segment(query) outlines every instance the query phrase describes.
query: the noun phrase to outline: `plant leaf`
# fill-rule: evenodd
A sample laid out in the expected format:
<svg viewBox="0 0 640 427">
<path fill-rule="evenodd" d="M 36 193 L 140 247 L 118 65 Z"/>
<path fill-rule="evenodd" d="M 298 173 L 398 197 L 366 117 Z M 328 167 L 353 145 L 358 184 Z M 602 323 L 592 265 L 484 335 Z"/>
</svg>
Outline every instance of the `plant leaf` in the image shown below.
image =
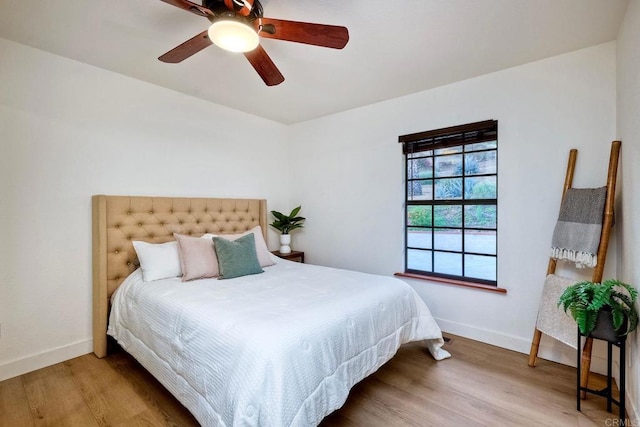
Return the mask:
<svg viewBox="0 0 640 427">
<path fill-rule="evenodd" d="M 278 220 L 283 221 L 285 217 L 282 213 L 275 211 L 271 211 L 272 215 L 278 219 Z"/>
<path fill-rule="evenodd" d="M 607 284 L 602 284 L 594 287 L 593 296 L 588 308 L 590 310 L 598 311 L 605 305 L 610 305 L 610 300 L 611 286 Z"/>
<path fill-rule="evenodd" d="M 587 335 L 591 333 L 595 327 L 597 320 L 597 312 L 586 310 L 585 313 L 586 313 L 585 324 L 585 335 Z"/>
<path fill-rule="evenodd" d="M 635 330 L 638 325 L 638 314 L 635 310 L 628 313 L 628 322 L 627 329 L 623 335 L 625 335 Z"/>
<path fill-rule="evenodd" d="M 612 312 L 612 317 L 614 330 L 616 330 L 620 329 L 623 324 L 624 320 L 624 312 L 618 309 L 613 309 Z"/>
<path fill-rule="evenodd" d="M 294 208 L 291 212 L 289 216 L 290 217 L 294 217 L 298 214 L 301 209 L 301 206 L 297 206 L 299 207 Z"/>
</svg>

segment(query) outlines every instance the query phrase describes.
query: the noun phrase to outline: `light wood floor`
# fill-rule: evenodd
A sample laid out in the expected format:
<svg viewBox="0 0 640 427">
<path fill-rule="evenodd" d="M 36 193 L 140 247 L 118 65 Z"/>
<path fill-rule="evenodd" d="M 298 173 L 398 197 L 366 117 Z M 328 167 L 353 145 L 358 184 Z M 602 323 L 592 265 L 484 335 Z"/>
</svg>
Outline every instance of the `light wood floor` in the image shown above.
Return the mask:
<svg viewBox="0 0 640 427">
<path fill-rule="evenodd" d="M 354 387 L 345 405 L 323 421 L 322 427 L 337 426 L 610 426 L 615 415 L 607 413 L 604 398 L 593 396 L 582 402 L 582 412 L 576 412 L 575 387 L 575 369 L 542 360 L 535 369 L 528 367 L 525 355 L 458 337 L 452 337 L 453 341 L 445 346 L 454 357 L 436 363 L 421 344 L 415 343 L 404 345 L 395 357 L 377 372 Z M 80 426 L 197 426 L 195 419 L 152 377 L 126 353 L 120 352 L 103 359 L 87 355 L 5 381 L 0 383 L 0 426 Z M 592 375 L 595 383 L 592 388 L 602 384 L 602 378 Z"/>
</svg>

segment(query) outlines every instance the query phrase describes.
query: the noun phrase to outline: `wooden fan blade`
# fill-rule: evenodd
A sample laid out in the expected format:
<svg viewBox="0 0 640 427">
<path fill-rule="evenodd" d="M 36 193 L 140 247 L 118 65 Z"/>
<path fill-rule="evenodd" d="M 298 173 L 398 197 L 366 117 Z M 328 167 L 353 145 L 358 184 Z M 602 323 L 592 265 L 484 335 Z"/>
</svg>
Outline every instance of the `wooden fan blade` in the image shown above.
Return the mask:
<svg viewBox="0 0 640 427">
<path fill-rule="evenodd" d="M 349 37 L 347 27 L 292 21 L 283 20 L 268 18 L 255 19 L 253 24 L 261 37 L 270 38 L 300 43 L 313 45 L 337 49 L 341 49 L 348 43 Z M 272 26 L 270 30 L 276 30 L 271 34 L 267 26 Z M 263 30 L 259 31 L 262 24 Z"/>
<path fill-rule="evenodd" d="M 224 4 L 229 10 L 233 11 L 242 16 L 248 16 L 253 8 L 254 0 L 241 0 L 242 5 L 240 6 L 237 2 L 237 0 L 224 0 Z"/>
<path fill-rule="evenodd" d="M 187 0 L 160 0 L 162 1 L 182 9 L 204 17 L 210 16 L 214 16 L 213 12 L 207 8 Z"/>
<path fill-rule="evenodd" d="M 253 67 L 263 80 L 267 86 L 272 86 L 277 85 L 283 82 L 284 78 L 276 66 L 260 44 L 256 49 L 244 53 L 245 56 L 249 61 Z"/>
<path fill-rule="evenodd" d="M 168 63 L 178 63 L 191 56 L 197 53 L 203 49 L 211 45 L 212 43 L 208 36 L 208 30 L 203 31 L 203 32 L 188 40 L 171 50 L 167 52 L 158 58 L 160 61 Z"/>
</svg>

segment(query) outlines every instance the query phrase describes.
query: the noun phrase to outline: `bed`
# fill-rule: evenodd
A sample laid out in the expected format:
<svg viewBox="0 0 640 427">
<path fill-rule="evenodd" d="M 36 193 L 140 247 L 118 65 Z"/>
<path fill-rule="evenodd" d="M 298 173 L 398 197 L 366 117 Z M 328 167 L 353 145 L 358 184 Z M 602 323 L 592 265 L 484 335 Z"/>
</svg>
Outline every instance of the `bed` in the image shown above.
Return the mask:
<svg viewBox="0 0 640 427">
<path fill-rule="evenodd" d="M 198 237 L 208 233 L 217 235 L 245 232 L 259 225 L 266 234 L 266 201 L 253 199 L 161 198 L 99 195 L 93 198 L 94 352 L 99 357 L 107 356 L 107 331 L 175 396 L 204 426 L 231 425 L 297 426 L 316 425 L 327 415 L 343 405 L 352 386 L 375 371 L 394 355 L 402 343 L 424 339 L 427 348 L 438 361 L 450 355 L 441 348 L 443 342 L 441 332 L 426 306 L 411 287 L 398 279 L 286 261 L 271 255 L 274 266 L 264 267 L 264 273 L 223 280 L 212 278 L 183 282 L 178 276 L 144 283 L 131 241 L 172 242 L 174 233 Z"/>
</svg>

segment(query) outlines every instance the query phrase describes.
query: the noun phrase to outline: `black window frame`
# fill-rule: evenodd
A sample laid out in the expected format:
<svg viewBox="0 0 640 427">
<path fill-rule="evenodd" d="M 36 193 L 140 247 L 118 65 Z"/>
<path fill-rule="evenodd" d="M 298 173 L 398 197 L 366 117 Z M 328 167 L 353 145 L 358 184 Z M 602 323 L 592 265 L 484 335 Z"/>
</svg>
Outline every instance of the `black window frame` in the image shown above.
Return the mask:
<svg viewBox="0 0 640 427">
<path fill-rule="evenodd" d="M 400 136 L 398 140 L 402 145 L 405 164 L 404 176 L 405 180 L 404 239 L 404 273 L 455 281 L 484 285 L 497 286 L 498 260 L 498 194 L 498 120 L 488 120 L 474 123 Z M 435 199 L 435 181 L 439 178 L 435 176 L 436 158 L 441 155 L 436 153 L 437 149 L 461 147 L 462 161 L 462 168 L 461 175 L 449 176 L 445 178 L 460 178 L 462 182 L 462 199 Z M 460 227 L 445 227 L 449 229 L 459 229 L 462 234 L 462 246 L 460 251 L 444 250 L 435 249 L 435 231 L 441 227 L 435 227 L 434 210 L 437 205 L 461 206 L 461 212 L 462 218 Z M 431 225 L 422 227 L 431 230 L 431 243 L 430 248 L 417 248 L 409 246 L 409 229 L 419 226 L 409 225 L 409 211 L 412 206 L 431 206 Z M 495 254 L 478 253 L 465 250 L 465 241 L 464 236 L 465 230 L 495 231 L 496 241 Z M 486 227 L 465 227 L 465 209 L 466 205 L 490 205 L 495 206 L 496 223 L 494 228 Z M 465 275 L 465 255 L 491 256 L 495 258 L 495 280 L 484 279 Z M 465 198 L 464 188 L 465 178 L 478 177 L 483 176 L 495 176 L 496 184 L 496 191 L 495 198 Z M 494 151 L 496 168 L 495 173 L 485 174 L 467 174 L 465 168 L 465 153 Z M 435 272 L 435 256 L 439 252 L 461 254 L 461 275 L 455 275 Z M 422 157 L 414 155 L 421 152 L 430 152 L 423 157 L 432 159 L 433 172 L 430 178 L 412 177 L 411 161 Z M 408 268 L 409 250 L 422 250 L 431 252 L 431 271 L 427 271 Z M 413 200 L 413 182 L 431 180 L 433 197 L 429 200 Z M 465 146 L 478 143 L 495 141 L 495 148 L 473 151 L 466 151 Z"/>
</svg>

